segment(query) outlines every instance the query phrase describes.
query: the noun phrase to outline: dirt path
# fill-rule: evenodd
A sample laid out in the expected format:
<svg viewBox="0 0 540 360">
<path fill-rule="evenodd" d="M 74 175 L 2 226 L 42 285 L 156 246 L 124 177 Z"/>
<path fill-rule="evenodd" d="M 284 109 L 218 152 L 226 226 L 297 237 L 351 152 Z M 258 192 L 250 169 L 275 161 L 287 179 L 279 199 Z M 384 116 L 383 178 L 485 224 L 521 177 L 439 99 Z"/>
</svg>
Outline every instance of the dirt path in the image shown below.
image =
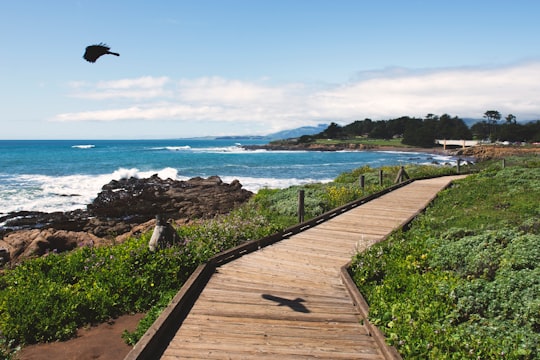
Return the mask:
<svg viewBox="0 0 540 360">
<path fill-rule="evenodd" d="M 79 330 L 77 337 L 68 341 L 31 345 L 24 348 L 17 354 L 16 359 L 21 360 L 61 359 L 66 360 L 116 360 L 123 359 L 132 348 L 125 343 L 121 336 L 124 330 L 134 331 L 143 314 L 121 316 L 110 323 L 106 323 L 86 329 Z"/>
</svg>

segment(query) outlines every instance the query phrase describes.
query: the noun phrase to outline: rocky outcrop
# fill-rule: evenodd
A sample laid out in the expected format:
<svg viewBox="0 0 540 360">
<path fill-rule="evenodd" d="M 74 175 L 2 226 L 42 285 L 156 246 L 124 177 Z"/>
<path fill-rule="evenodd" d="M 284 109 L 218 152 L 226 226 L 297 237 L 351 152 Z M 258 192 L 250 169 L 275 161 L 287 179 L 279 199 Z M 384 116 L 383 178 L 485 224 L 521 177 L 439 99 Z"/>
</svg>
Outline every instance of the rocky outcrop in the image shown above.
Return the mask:
<svg viewBox="0 0 540 360">
<path fill-rule="evenodd" d="M 187 181 L 163 180 L 155 175 L 147 179 L 138 179 L 134 178 L 111 182 L 104 186 L 92 204 L 88 205 L 88 210 L 92 215 L 102 218 L 128 219 L 132 222 L 142 222 L 153 218 L 158 214 L 174 219 L 183 218 L 191 218 L 212 217 L 217 214 L 229 212 L 233 207 L 244 202 L 253 194 L 249 191 L 242 189 L 242 185 L 236 180 L 229 184 L 223 183 L 219 177 L 215 176 L 206 179 L 198 177 Z"/>
<path fill-rule="evenodd" d="M 43 255 L 49 252 L 62 252 L 71 250 L 79 246 L 92 246 L 101 244 L 104 240 L 97 237 L 91 233 L 83 232 L 77 232 L 62 230 L 49 229 L 41 229 L 23 230 L 12 232 L 5 236 L 0 242 L 0 247 L 8 250 L 11 260 Z"/>
<path fill-rule="evenodd" d="M 455 153 L 456 156 L 460 156 L 471 157 L 480 160 L 497 159 L 501 159 L 505 157 L 517 155 L 532 154 L 540 154 L 540 146 L 532 146 L 528 147 L 520 146 L 509 146 L 487 145 L 480 146 L 476 146 L 457 150 Z"/>
<path fill-rule="evenodd" d="M 110 182 L 104 186 L 96 198 L 86 209 L 67 212 L 44 213 L 38 212 L 16 212 L 0 217 L 0 247 L 8 250 L 11 263 L 30 256 L 40 256 L 50 251 L 68 251 L 80 245 L 99 245 L 105 243 L 121 242 L 130 236 L 135 236 L 152 228 L 155 224 L 156 214 L 166 219 L 171 219 L 178 223 L 204 218 L 211 218 L 219 214 L 224 214 L 248 200 L 253 194 L 249 191 L 242 189 L 242 185 L 236 180 L 229 184 L 225 183 L 217 176 L 206 178 L 197 177 L 186 181 L 164 180 L 155 175 L 146 179 L 133 178 Z"/>
</svg>

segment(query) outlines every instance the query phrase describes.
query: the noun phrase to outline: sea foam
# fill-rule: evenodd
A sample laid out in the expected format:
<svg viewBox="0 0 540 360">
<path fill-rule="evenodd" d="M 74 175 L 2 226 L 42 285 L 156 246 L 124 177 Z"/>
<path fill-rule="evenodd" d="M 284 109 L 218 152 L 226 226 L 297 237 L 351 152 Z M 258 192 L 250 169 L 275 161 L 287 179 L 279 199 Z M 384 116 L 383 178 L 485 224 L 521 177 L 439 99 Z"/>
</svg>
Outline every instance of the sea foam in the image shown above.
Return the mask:
<svg viewBox="0 0 540 360">
<path fill-rule="evenodd" d="M 95 148 L 95 145 L 91 144 L 87 144 L 83 145 L 73 145 L 72 148 L 84 149 L 88 149 Z"/>
</svg>

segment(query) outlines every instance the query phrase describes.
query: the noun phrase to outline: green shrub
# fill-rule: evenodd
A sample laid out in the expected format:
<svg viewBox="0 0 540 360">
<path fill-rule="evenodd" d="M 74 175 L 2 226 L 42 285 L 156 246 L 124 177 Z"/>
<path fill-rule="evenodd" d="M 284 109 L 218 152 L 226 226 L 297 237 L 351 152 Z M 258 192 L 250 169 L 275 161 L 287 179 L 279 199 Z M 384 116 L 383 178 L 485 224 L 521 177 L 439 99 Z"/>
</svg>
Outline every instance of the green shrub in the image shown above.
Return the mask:
<svg viewBox="0 0 540 360">
<path fill-rule="evenodd" d="M 330 206 L 327 201 L 326 192 L 324 184 L 311 184 L 303 186 L 292 186 L 286 189 L 260 189 L 253 199 L 253 204 L 273 222 L 277 219 L 287 219 L 283 221 L 289 225 L 293 224 L 297 221 L 298 207 L 298 196 L 299 190 L 304 190 L 305 219 L 309 219 L 315 217 L 329 210 Z"/>
<path fill-rule="evenodd" d="M 363 175 L 367 177 L 369 175 L 373 175 L 371 179 L 375 180 L 375 176 L 378 176 L 378 170 L 370 167 L 368 164 L 364 166 L 353 170 L 352 171 L 343 173 L 337 176 L 334 180 L 335 183 L 354 183 L 359 181 L 359 176 Z"/>
<path fill-rule="evenodd" d="M 147 248 L 148 236 L 144 236 L 139 239 L 131 239 L 122 245 L 95 248 L 85 247 L 63 254 L 50 254 L 44 257 L 26 261 L 14 269 L 6 272 L 2 278 L 0 292 L 0 328 L 5 337 L 20 343 L 30 343 L 62 340 L 72 337 L 81 325 L 101 322 L 124 313 L 146 311 L 159 299 L 161 293 L 172 288 L 178 289 L 185 280 L 195 265 L 183 248 L 172 248 L 153 254 Z"/>
<path fill-rule="evenodd" d="M 26 261 L 12 270 L 8 270 L 0 278 L 0 329 L 5 339 L 15 345 L 68 339 L 73 336 L 78 328 L 86 324 L 98 323 L 122 314 L 148 311 L 151 307 L 164 301 L 163 297 L 172 291 L 176 292 L 199 264 L 217 253 L 246 241 L 266 236 L 277 231 L 275 226 L 267 224 L 265 218 L 248 209 L 244 208 L 202 224 L 183 227 L 177 230 L 183 242 L 154 253 L 149 251 L 147 246 L 151 233 L 144 234 L 138 239 L 130 239 L 121 245 L 102 247 L 82 247 L 69 253 L 57 254 L 52 253 L 47 256 Z"/>
<path fill-rule="evenodd" d="M 370 319 L 382 329 L 390 343 L 395 346 L 405 358 L 440 359 L 473 359 L 480 358 L 539 359 L 540 307 L 540 243 L 539 227 L 540 210 L 538 206 L 540 173 L 538 168 L 523 167 L 518 169 L 489 168 L 458 183 L 450 189 L 443 191 L 426 213 L 417 219 L 407 233 L 398 232 L 382 243 L 376 245 L 353 259 L 352 270 L 355 281 L 370 305 Z"/>
<path fill-rule="evenodd" d="M 361 197 L 365 192 L 369 193 L 369 190 L 365 191 L 355 184 L 338 184 L 334 185 L 327 186 L 326 190 L 327 202 L 330 208 L 335 208 L 344 205 L 357 199 Z"/>
</svg>

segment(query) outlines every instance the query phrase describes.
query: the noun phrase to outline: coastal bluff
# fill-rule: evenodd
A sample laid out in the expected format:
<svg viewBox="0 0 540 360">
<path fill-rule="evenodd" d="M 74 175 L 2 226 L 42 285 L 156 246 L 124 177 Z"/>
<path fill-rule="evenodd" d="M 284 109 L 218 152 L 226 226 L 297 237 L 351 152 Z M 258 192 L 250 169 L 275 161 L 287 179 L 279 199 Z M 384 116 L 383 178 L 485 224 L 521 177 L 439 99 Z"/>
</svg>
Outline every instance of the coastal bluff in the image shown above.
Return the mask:
<svg viewBox="0 0 540 360">
<path fill-rule="evenodd" d="M 26 258 L 40 256 L 50 252 L 62 252 L 86 245 L 93 246 L 120 243 L 131 236 L 136 236 L 153 228 L 155 224 L 155 216 L 159 214 L 167 219 L 172 219 L 178 224 L 187 223 L 194 220 L 208 218 L 227 213 L 250 198 L 254 194 L 243 188 L 239 181 L 235 180 L 229 184 L 223 182 L 217 175 L 206 178 L 197 177 L 184 181 L 168 179 L 163 180 L 156 175 L 144 179 L 134 178 L 114 180 L 103 186 L 99 194 L 87 208 L 73 211 L 48 213 L 23 211 L 0 215 L 0 249 L 4 249 L 3 256 L 4 262 L 14 265 Z"/>
</svg>

